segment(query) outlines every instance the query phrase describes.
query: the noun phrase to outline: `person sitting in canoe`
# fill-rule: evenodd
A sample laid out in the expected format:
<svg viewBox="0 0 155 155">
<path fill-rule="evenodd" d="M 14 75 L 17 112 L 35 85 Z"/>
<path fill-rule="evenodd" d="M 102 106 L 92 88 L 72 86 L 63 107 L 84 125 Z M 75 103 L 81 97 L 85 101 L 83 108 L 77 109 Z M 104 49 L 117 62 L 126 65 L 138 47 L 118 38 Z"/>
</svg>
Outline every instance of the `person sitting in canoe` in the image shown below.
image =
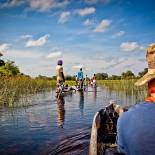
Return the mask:
<svg viewBox="0 0 155 155">
<path fill-rule="evenodd" d="M 80 70 L 77 75 L 78 83 L 80 89 L 84 88 L 83 87 L 83 72 L 81 67 Z"/>
<path fill-rule="evenodd" d="M 63 84 L 65 81 L 63 70 L 63 66 L 61 65 L 63 65 L 63 61 L 62 60 L 58 60 L 56 68 L 57 82 L 57 87 L 63 87 Z"/>
<path fill-rule="evenodd" d="M 134 84 L 137 86 L 141 86 L 145 84 L 149 85 L 148 86 L 148 96 L 143 103 L 137 104 L 124 113 L 122 115 L 118 120 L 117 127 L 117 135 L 118 139 L 117 141 L 118 147 L 118 151 L 126 155 L 154 155 L 155 153 L 155 43 L 153 44 L 152 44 L 147 48 L 147 52 L 146 57 L 148 64 L 148 72 L 140 79 Z"/>
</svg>

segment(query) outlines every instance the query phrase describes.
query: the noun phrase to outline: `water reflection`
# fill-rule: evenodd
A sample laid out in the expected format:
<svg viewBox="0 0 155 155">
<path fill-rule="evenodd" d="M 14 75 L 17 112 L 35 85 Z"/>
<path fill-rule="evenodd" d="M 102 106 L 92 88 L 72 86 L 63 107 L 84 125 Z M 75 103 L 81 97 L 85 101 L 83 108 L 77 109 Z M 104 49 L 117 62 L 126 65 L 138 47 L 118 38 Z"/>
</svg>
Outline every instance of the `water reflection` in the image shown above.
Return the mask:
<svg viewBox="0 0 155 155">
<path fill-rule="evenodd" d="M 57 100 L 57 121 L 58 127 L 63 128 L 65 117 L 65 108 L 64 107 L 65 101 L 63 97 L 59 97 Z"/>
<path fill-rule="evenodd" d="M 79 106 L 81 113 L 82 114 L 83 114 L 84 104 L 84 91 L 80 91 L 82 92 L 79 92 L 80 98 L 79 102 Z"/>
<path fill-rule="evenodd" d="M 73 93 L 72 95 L 68 95 L 63 98 L 59 98 L 55 103 L 55 91 L 49 93 L 36 95 L 34 97 L 31 106 L 22 107 L 18 108 L 10 108 L 4 107 L 0 108 L 0 155 L 3 154 L 21 155 L 22 154 L 35 155 L 46 154 L 52 150 L 51 154 L 75 154 L 88 154 L 89 136 L 91 129 L 92 120 L 96 112 L 104 106 L 107 105 L 108 101 L 112 99 L 117 101 L 123 106 L 135 104 L 136 101 L 142 99 L 139 97 L 144 97 L 142 92 L 132 93 L 128 94 L 123 92 L 111 91 L 105 88 L 97 87 L 97 91 L 90 86 L 87 91 Z M 57 127 L 66 127 L 62 130 Z M 80 112 L 81 117 L 78 116 Z M 63 125 L 65 120 L 65 126 Z M 85 114 L 85 117 L 82 115 Z"/>
<path fill-rule="evenodd" d="M 93 98 L 96 103 L 97 93 L 97 87 L 94 87 L 93 90 Z"/>
</svg>

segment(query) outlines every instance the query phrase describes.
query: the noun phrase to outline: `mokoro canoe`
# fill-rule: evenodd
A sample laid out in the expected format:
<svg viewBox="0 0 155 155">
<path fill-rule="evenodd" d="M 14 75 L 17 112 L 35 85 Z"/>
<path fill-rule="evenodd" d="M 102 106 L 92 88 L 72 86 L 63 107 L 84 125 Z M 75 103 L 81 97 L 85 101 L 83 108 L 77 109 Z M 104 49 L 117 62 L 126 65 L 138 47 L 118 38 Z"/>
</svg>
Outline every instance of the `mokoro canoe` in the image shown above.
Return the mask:
<svg viewBox="0 0 155 155">
<path fill-rule="evenodd" d="M 81 91 L 80 92 L 84 91 L 84 88 L 77 88 L 77 91 Z"/>
<path fill-rule="evenodd" d="M 119 154 L 117 151 L 116 138 L 117 122 L 119 115 L 120 115 L 127 109 L 125 109 L 118 105 L 113 103 L 114 104 L 110 104 L 106 107 L 98 111 L 95 115 L 93 119 L 91 134 L 91 136 L 89 148 L 89 155 L 114 155 Z"/>
<path fill-rule="evenodd" d="M 64 90 L 62 91 L 56 92 L 56 98 L 61 97 L 63 97 L 71 94 L 76 90 Z"/>
</svg>

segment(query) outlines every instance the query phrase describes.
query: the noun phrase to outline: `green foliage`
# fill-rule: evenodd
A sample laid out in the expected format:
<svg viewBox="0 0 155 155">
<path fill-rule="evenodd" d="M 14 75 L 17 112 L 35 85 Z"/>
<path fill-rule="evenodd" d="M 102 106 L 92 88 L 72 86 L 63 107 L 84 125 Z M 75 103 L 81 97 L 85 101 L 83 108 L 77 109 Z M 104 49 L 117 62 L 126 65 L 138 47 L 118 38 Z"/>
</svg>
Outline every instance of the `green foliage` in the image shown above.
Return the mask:
<svg viewBox="0 0 155 155">
<path fill-rule="evenodd" d="M 53 75 L 52 80 L 56 80 L 57 78 L 58 77 L 54 76 Z"/>
<path fill-rule="evenodd" d="M 123 72 L 121 76 L 122 76 L 122 79 L 133 79 L 135 76 L 133 72 L 129 70 L 125 72 Z"/>
<path fill-rule="evenodd" d="M 4 64 L 6 65 L 0 66 L 0 75 L 3 76 L 9 76 L 16 75 L 20 73 L 19 69 L 15 64 L 13 61 L 8 61 Z"/>
<path fill-rule="evenodd" d="M 73 80 L 67 80 L 66 82 L 65 80 L 65 85 L 68 84 L 69 86 L 73 86 L 77 83 Z"/>
<path fill-rule="evenodd" d="M 108 79 L 108 74 L 106 73 L 97 73 L 96 76 L 97 80 L 103 80 Z"/>
<path fill-rule="evenodd" d="M 113 75 L 107 79 L 112 80 L 120 80 L 121 78 L 122 77 L 117 75 Z"/>
<path fill-rule="evenodd" d="M 4 61 L 0 59 L 0 66 L 4 66 L 5 64 L 5 62 Z"/>
<path fill-rule="evenodd" d="M 145 68 L 143 71 L 138 73 L 139 77 L 141 77 L 145 75 L 148 71 L 148 68 Z"/>
<path fill-rule="evenodd" d="M 49 90 L 55 86 L 56 84 L 56 82 L 55 81 L 40 79 L 33 79 L 29 77 L 21 76 L 8 77 L 4 76 L 6 77 L 0 77 L 0 104 L 3 105 L 3 104 L 11 106 L 11 105 L 13 106 L 15 102 L 19 100 L 21 98 L 25 98 L 29 96 L 30 95 L 40 92 Z"/>
<path fill-rule="evenodd" d="M 75 77 L 74 76 L 66 75 L 65 78 L 65 80 L 75 80 Z"/>
<path fill-rule="evenodd" d="M 39 76 L 35 78 L 37 79 L 41 79 L 48 80 L 52 80 L 52 78 L 50 77 L 39 75 Z"/>
<path fill-rule="evenodd" d="M 122 94 L 127 94 L 133 97 L 133 96 L 137 98 L 138 99 L 143 100 L 147 95 L 147 86 L 145 85 L 141 87 L 137 87 L 134 85 L 136 81 L 135 79 L 131 79 L 129 80 L 99 80 L 98 83 L 100 85 L 107 88 L 110 92 L 114 91 L 124 93 Z"/>
</svg>

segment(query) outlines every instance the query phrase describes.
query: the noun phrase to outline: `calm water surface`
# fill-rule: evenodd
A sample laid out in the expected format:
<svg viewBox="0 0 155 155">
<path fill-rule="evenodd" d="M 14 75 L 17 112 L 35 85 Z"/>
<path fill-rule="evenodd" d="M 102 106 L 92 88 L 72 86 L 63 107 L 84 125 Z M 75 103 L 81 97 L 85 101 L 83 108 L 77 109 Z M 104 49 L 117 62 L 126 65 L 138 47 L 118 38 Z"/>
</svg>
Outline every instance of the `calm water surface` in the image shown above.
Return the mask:
<svg viewBox="0 0 155 155">
<path fill-rule="evenodd" d="M 71 95 L 66 96 L 63 100 L 56 100 L 54 91 L 49 92 L 33 96 L 33 99 L 31 105 L 22 107 L 24 106 L 14 108 L 0 107 L 0 155 L 31 155 L 62 154 L 88 154 L 90 133 L 91 131 L 91 124 L 95 113 L 109 103 L 109 100 L 113 99 L 117 101 L 120 105 L 130 105 L 136 102 L 134 96 L 129 96 L 126 94 L 115 92 L 109 92 L 105 89 L 99 87 L 96 89 L 92 88 L 88 88 L 88 91 L 82 93 L 78 92 Z"/>
</svg>

